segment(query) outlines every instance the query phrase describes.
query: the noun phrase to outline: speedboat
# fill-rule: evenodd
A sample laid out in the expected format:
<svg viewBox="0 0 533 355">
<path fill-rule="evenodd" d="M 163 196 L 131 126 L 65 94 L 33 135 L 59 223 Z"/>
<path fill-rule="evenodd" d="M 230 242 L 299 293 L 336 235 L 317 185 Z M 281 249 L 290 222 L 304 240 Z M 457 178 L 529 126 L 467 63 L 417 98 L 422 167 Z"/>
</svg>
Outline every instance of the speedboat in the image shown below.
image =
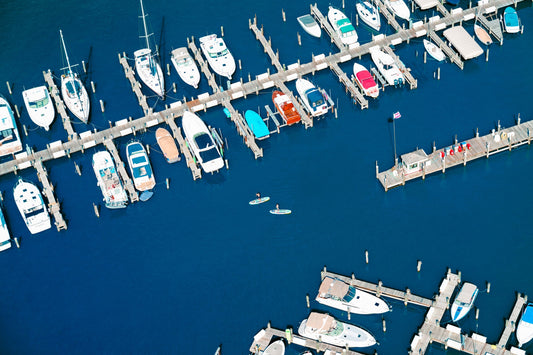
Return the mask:
<svg viewBox="0 0 533 355">
<path fill-rule="evenodd" d="M 425 49 L 430 55 L 432 57 L 438 61 L 443 61 L 446 57 L 442 50 L 435 44 L 425 39 L 424 38 L 423 42 Z"/>
<path fill-rule="evenodd" d="M 291 125 L 300 121 L 301 117 L 294 106 L 294 105 L 288 96 L 282 92 L 277 90 L 273 92 L 272 99 L 275 106 L 277 110 L 283 118 L 287 124 L 287 125 Z"/>
<path fill-rule="evenodd" d="M 200 74 L 197 66 L 193 59 L 189 53 L 186 47 L 182 47 L 176 49 L 171 52 L 171 60 L 177 72 L 182 80 L 189 85 L 194 86 L 192 87 L 197 88 L 200 80 Z"/>
<path fill-rule="evenodd" d="M 109 152 L 105 151 L 100 151 L 95 153 L 94 153 L 92 161 L 93 169 L 97 179 L 97 184 L 100 188 L 104 198 L 106 208 L 112 209 L 125 208 L 128 202 L 128 198 L 125 190 L 116 170 L 113 160 Z"/>
<path fill-rule="evenodd" d="M 10 235 L 4 216 L 2 209 L 0 207 L 0 251 L 3 251 L 10 248 L 11 246 L 11 239 Z"/>
<path fill-rule="evenodd" d="M 182 125 L 189 147 L 192 151 L 197 161 L 206 173 L 211 173 L 219 170 L 224 167 L 224 162 L 216 144 L 212 136 L 204 122 L 195 114 L 185 110 L 182 120 Z"/>
<path fill-rule="evenodd" d="M 391 10 L 394 15 L 401 18 L 405 20 L 409 20 L 410 16 L 410 12 L 409 8 L 403 0 L 384 0 L 385 5 Z"/>
<path fill-rule="evenodd" d="M 153 189 L 156 183 L 152 168 L 146 151 L 143 145 L 139 142 L 133 141 L 126 146 L 126 152 L 129 165 L 135 188 L 139 191 L 145 191 Z"/>
<path fill-rule="evenodd" d="M 11 107 L 5 98 L 0 94 L 0 156 L 11 155 L 9 154 L 15 153 L 22 150 L 22 145 L 19 133 L 16 124 L 15 118 Z"/>
<path fill-rule="evenodd" d="M 356 4 L 356 9 L 362 21 L 375 30 L 379 31 L 381 26 L 380 15 L 377 9 L 373 4 L 368 1 L 358 1 Z"/>
<path fill-rule="evenodd" d="M 25 90 L 22 93 L 25 105 L 31 120 L 36 124 L 48 131 L 55 117 L 55 112 L 54 105 L 49 94 L 48 89 L 44 86 L 40 86 L 31 89 Z"/>
<path fill-rule="evenodd" d="M 508 8 L 505 8 L 502 21 L 504 25 L 504 28 L 507 33 L 518 33 L 520 30 L 520 22 L 519 18 L 515 9 L 511 7 L 506 7 Z"/>
<path fill-rule="evenodd" d="M 479 25 L 477 23 L 474 23 L 474 31 L 477 37 L 483 44 L 488 45 L 492 44 L 492 39 L 485 29 Z"/>
<path fill-rule="evenodd" d="M 342 43 L 348 45 L 352 44 L 357 43 L 358 37 L 357 33 L 355 29 L 350 21 L 343 12 L 330 6 L 327 17 L 333 28 L 341 39 Z"/>
<path fill-rule="evenodd" d="M 341 347 L 368 347 L 376 344 L 376 340 L 368 331 L 350 324 L 344 323 L 337 320 L 330 315 L 316 312 L 311 312 L 308 318 L 301 323 L 298 329 L 298 333 L 302 336 L 317 340 Z"/>
<path fill-rule="evenodd" d="M 135 64 L 136 71 L 142 81 L 153 91 L 159 96 L 163 98 L 165 93 L 164 86 L 164 78 L 161 67 L 157 60 L 157 54 L 152 53 L 149 41 L 149 35 L 147 32 L 147 28 L 143 4 L 141 0 L 140 0 L 144 32 L 144 36 L 142 36 L 146 41 L 146 47 L 138 50 L 134 52 Z"/>
<path fill-rule="evenodd" d="M 270 133 L 265 123 L 259 114 L 252 110 L 247 110 L 244 114 L 247 125 L 251 128 L 252 132 L 257 139 L 264 139 L 269 137 Z"/>
<path fill-rule="evenodd" d="M 176 163 L 179 159 L 179 152 L 174 139 L 166 129 L 162 128 L 158 128 L 156 131 L 156 140 L 168 163 Z"/>
<path fill-rule="evenodd" d="M 381 314 L 390 311 L 389 305 L 380 298 L 356 288 L 336 278 L 325 277 L 320 286 L 316 299 L 319 303 L 348 312 L 359 314 Z"/>
<path fill-rule="evenodd" d="M 49 214 L 39 189 L 33 184 L 19 178 L 18 182 L 15 184 L 13 192 L 15 202 L 20 213 L 31 234 L 35 234 L 51 228 L 51 224 Z"/>
<path fill-rule="evenodd" d="M 297 20 L 301 26 L 306 32 L 312 36 L 319 38 L 321 37 L 321 29 L 317 22 L 316 21 L 311 15 L 310 16 L 309 14 L 298 17 Z"/>
<path fill-rule="evenodd" d="M 364 94 L 373 98 L 377 98 L 379 95 L 379 89 L 378 85 L 375 81 L 371 74 L 364 66 L 354 62 L 353 69 L 355 80 L 357 84 L 363 92 Z"/>
<path fill-rule="evenodd" d="M 520 347 L 530 341 L 533 337 L 533 303 L 529 303 L 526 307 L 517 326 L 516 331 L 516 336 Z"/>
<path fill-rule="evenodd" d="M 226 46 L 225 42 L 222 38 L 218 38 L 216 34 L 213 34 L 199 38 L 200 46 L 212 69 L 219 75 L 226 77 L 230 79 L 235 71 L 236 67 L 234 58 Z"/>
<path fill-rule="evenodd" d="M 453 321 L 456 322 L 465 317 L 472 307 L 478 293 L 478 289 L 477 286 L 471 283 L 465 282 L 461 288 L 452 305 L 450 311 Z"/>
<path fill-rule="evenodd" d="M 60 35 L 67 63 L 66 69 L 69 70 L 61 76 L 61 91 L 62 97 L 68 109 L 79 119 L 84 123 L 88 122 L 90 110 L 90 103 L 88 94 L 82 82 L 78 77 L 77 73 L 73 72 L 70 62 L 63 37 L 62 31 L 60 29 Z"/>
<path fill-rule="evenodd" d="M 326 114 L 328 111 L 329 107 L 326 99 L 320 90 L 315 87 L 312 83 L 304 79 L 301 78 L 296 81 L 296 88 L 305 106 L 312 116 L 315 117 Z"/>
<path fill-rule="evenodd" d="M 270 344 L 262 353 L 264 355 L 284 355 L 285 353 L 285 346 L 284 341 L 280 339 Z"/>
<path fill-rule="evenodd" d="M 404 81 L 404 77 L 394 60 L 391 56 L 380 49 L 375 49 L 371 51 L 371 56 L 373 61 L 381 74 L 382 74 L 389 85 L 402 85 Z"/>
</svg>

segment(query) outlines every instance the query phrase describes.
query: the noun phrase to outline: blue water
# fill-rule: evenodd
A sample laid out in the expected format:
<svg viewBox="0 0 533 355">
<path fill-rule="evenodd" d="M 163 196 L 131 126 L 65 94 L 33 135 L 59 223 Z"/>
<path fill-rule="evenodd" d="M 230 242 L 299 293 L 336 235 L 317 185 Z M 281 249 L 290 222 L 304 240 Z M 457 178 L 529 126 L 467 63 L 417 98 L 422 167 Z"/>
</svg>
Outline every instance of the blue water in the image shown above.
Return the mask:
<svg viewBox="0 0 533 355">
<path fill-rule="evenodd" d="M 483 56 L 466 63 L 464 71 L 449 63 L 424 62 L 421 38 L 395 48 L 418 81 L 418 90 L 388 88 L 364 111 L 353 105 L 332 72 L 324 70 L 309 79 L 330 92 L 338 107 L 338 120 L 331 115 L 306 130 L 301 126 L 289 127 L 259 143 L 265 155 L 256 161 L 219 106 L 200 114 L 207 123 L 220 129 L 228 142 L 229 170 L 194 181 L 183 161 L 170 166 L 156 148 L 155 127 L 136 138 L 152 147 L 150 158 L 158 184 L 151 200 L 120 210 L 106 210 L 91 167 L 93 149 L 46 164 L 69 229 L 64 232 L 50 230 L 32 237 L 22 222 L 11 195 L 16 176 L 3 176 L 0 182 L 8 224 L 13 235 L 21 238 L 22 245 L 1 254 L 2 290 L 0 301 L 0 354 L 46 354 L 143 353 L 212 354 L 221 343 L 225 354 L 247 354 L 253 336 L 270 321 L 276 328 L 296 327 L 308 314 L 304 295 L 315 297 L 324 264 L 329 270 L 402 289 L 409 287 L 413 293 L 432 298 L 447 268 L 462 271 L 463 278 L 485 289 L 487 281 L 491 282 L 491 293 L 481 292 L 476 302 L 481 317 L 476 321 L 472 313 L 460 322 L 465 332 L 478 331 L 495 344 L 514 303 L 516 291 L 532 295 L 531 259 L 533 220 L 531 212 L 533 161 L 531 149 L 526 147 L 454 168 L 385 193 L 375 177 L 375 161 L 384 170 L 394 164 L 392 127 L 387 119 L 397 110 L 403 115 L 396 123 L 397 150 L 400 155 L 420 147 L 430 152 L 433 140 L 439 147 L 473 137 L 476 127 L 485 135 L 500 122 L 505 127 L 513 124 L 519 112 L 523 120 L 533 119 L 531 100 L 533 72 L 531 65 L 533 14 L 529 0 L 517 10 L 525 29 L 523 35 L 505 35 L 504 46 L 491 45 L 488 63 Z M 44 84 L 41 71 L 51 69 L 58 77 L 62 63 L 58 31 L 62 28 L 72 63 L 88 62 L 86 82 L 95 81 L 90 126 L 75 123 L 76 132 L 109 127 L 109 122 L 143 115 L 116 58 L 119 51 L 131 56 L 140 46 L 137 1 L 3 1 L 0 5 L 0 46 L 3 50 L 0 79 L 13 83 L 12 103 L 23 107 L 22 89 Z M 312 54 L 337 52 L 327 38 L 316 39 L 306 35 L 294 19 L 310 10 L 304 1 L 237 2 L 151 1 L 144 3 L 166 67 L 171 49 L 186 45 L 186 39 L 224 31 L 226 41 L 235 58 L 243 60 L 234 80 L 275 70 L 248 28 L 248 19 L 256 14 L 284 64 L 310 61 Z M 393 312 L 386 314 L 387 332 L 383 333 L 381 316 L 353 316 L 351 322 L 372 331 L 380 344 L 365 353 L 405 354 L 426 310 L 393 302 Z M 35 127 L 25 112 L 19 122 L 30 128 L 23 142 L 37 149 L 68 136 L 57 118 L 49 133 Z M 203 77 L 198 91 L 184 85 L 173 70 L 165 85 L 176 82 L 179 90 L 162 103 L 151 97 L 150 104 L 161 110 L 165 103 L 211 91 Z M 271 90 L 233 102 L 240 112 L 271 104 Z M 269 203 L 252 207 L 247 204 L 258 190 L 272 198 Z M 275 203 L 294 212 L 288 216 L 274 216 L 267 212 Z M 361 23 L 357 28 L 361 42 L 370 41 L 371 35 Z M 37 182 L 34 170 L 21 171 L 23 178 Z M 129 137 L 115 140 L 122 156 Z M 355 19 L 354 2 L 346 1 L 348 17 Z M 439 345 L 432 345 L 428 354 L 444 354 Z M 326 14 L 328 1 L 318 1 L 319 9 Z M 100 205 L 100 219 L 94 215 L 92 203 Z M 74 161 L 82 167 L 82 177 L 75 174 Z M 291 345 L 286 353 L 295 354 L 303 350 Z M 100 98 L 106 102 L 105 114 L 99 111 Z M 345 321 L 347 314 L 326 310 Z M 422 272 L 416 273 L 417 260 L 422 260 Z M 364 251 L 369 250 L 370 264 L 365 264 Z M 298 46 L 296 31 L 302 35 L 302 47 Z M 341 65 L 351 75 L 351 62 Z M 7 96 L 7 87 L 1 82 L 0 91 Z M 313 301 L 312 309 L 327 310 Z M 472 20 L 464 25 L 473 34 Z M 420 19 L 433 13 L 414 13 Z M 440 66 L 441 79 L 433 77 Z M 170 190 L 166 189 L 165 179 L 170 178 Z M 360 63 L 371 64 L 368 55 Z M 288 18 L 282 22 L 281 8 Z"/>
</svg>

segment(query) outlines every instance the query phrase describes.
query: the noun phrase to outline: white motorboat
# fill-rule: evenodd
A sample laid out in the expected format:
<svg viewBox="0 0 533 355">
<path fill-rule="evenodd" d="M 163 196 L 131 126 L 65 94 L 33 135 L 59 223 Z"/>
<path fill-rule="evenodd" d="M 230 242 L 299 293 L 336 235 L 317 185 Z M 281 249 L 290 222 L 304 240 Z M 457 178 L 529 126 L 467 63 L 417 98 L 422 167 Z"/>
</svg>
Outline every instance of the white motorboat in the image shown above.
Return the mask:
<svg viewBox="0 0 533 355">
<path fill-rule="evenodd" d="M 6 99 L 0 94 L 0 156 L 10 155 L 19 151 L 22 150 L 22 145 L 12 108 Z"/>
<path fill-rule="evenodd" d="M 465 282 L 461 288 L 452 305 L 450 309 L 451 316 L 453 321 L 456 322 L 465 317 L 472 307 L 478 293 L 478 289 L 477 286 L 471 283 Z"/>
<path fill-rule="evenodd" d="M 424 38 L 423 42 L 425 49 L 430 55 L 432 57 L 438 61 L 443 61 L 446 57 L 442 50 L 435 44 L 425 39 Z"/>
<path fill-rule="evenodd" d="M 358 314 L 381 314 L 390 311 L 390 309 L 386 302 L 378 297 L 363 291 L 345 283 L 341 280 L 329 277 L 325 277 L 320 286 L 316 299 L 319 303 L 348 312 Z"/>
<path fill-rule="evenodd" d="M 298 329 L 298 333 L 302 336 L 317 340 L 341 347 L 368 347 L 376 344 L 376 340 L 368 331 L 350 324 L 341 322 L 335 319 L 331 315 L 315 312 L 311 312 L 308 318 L 301 323 Z"/>
<path fill-rule="evenodd" d="M 218 148 L 210 132 L 204 122 L 195 114 L 185 110 L 182 120 L 182 125 L 188 144 L 188 146 L 192 151 L 197 161 L 206 173 L 211 173 L 220 170 L 224 165 L 224 161 Z"/>
<path fill-rule="evenodd" d="M 97 179 L 97 184 L 100 188 L 103 195 L 106 207 L 112 209 L 125 208 L 128 202 L 128 198 L 125 190 L 116 170 L 114 162 L 109 152 L 105 151 L 100 151 L 93 154 L 92 165 L 93 165 L 93 169 Z"/>
<path fill-rule="evenodd" d="M 296 81 L 296 88 L 306 108 L 314 118 L 315 117 L 326 114 L 328 111 L 329 107 L 326 99 L 320 90 L 315 87 L 312 83 L 304 79 L 301 78 Z"/>
<path fill-rule="evenodd" d="M 364 94 L 373 98 L 377 98 L 379 95 L 379 89 L 378 85 L 375 81 L 371 74 L 364 66 L 354 62 L 353 69 L 355 80 L 357 84 L 363 92 Z"/>
<path fill-rule="evenodd" d="M 142 0 L 140 0 L 143 24 L 144 34 L 141 38 L 145 38 L 146 42 L 146 47 L 138 50 L 134 52 L 136 71 L 142 81 L 153 91 L 160 97 L 164 98 L 165 93 L 164 86 L 164 76 L 160 65 L 157 59 L 157 54 L 153 53 L 150 47 L 149 38 L 152 34 L 148 34 L 144 10 Z"/>
<path fill-rule="evenodd" d="M 25 89 L 22 93 L 25 105 L 31 120 L 36 124 L 48 131 L 55 117 L 55 112 L 54 105 L 47 89 L 46 86 L 41 86 L 26 90 Z"/>
<path fill-rule="evenodd" d="M 516 336 L 520 347 L 533 339 L 533 303 L 529 303 L 524 310 L 516 329 Z"/>
<path fill-rule="evenodd" d="M 409 8 L 403 0 L 384 0 L 385 5 L 391 10 L 394 15 L 401 18 L 405 20 L 409 20 L 410 16 L 410 12 Z"/>
<path fill-rule="evenodd" d="M 72 69 L 69 59 L 64 40 L 62 30 L 60 30 L 60 34 L 61 40 L 67 63 L 67 72 L 61 76 L 61 91 L 62 97 L 68 109 L 79 119 L 84 123 L 88 122 L 90 111 L 90 102 L 88 94 L 82 82 L 77 75 Z"/>
<path fill-rule="evenodd" d="M 362 0 L 356 3 L 356 9 L 358 13 L 361 20 L 376 31 L 379 31 L 381 24 L 379 11 L 377 9 L 371 2 Z"/>
<path fill-rule="evenodd" d="M 328 13 L 328 19 L 333 28 L 341 39 L 342 43 L 348 45 L 352 44 L 357 43 L 358 39 L 357 33 L 355 29 L 350 21 L 343 12 L 330 6 Z"/>
<path fill-rule="evenodd" d="M 10 248 L 11 246 L 11 239 L 10 235 L 4 216 L 2 209 L 0 207 L 0 251 L 3 251 Z"/>
<path fill-rule="evenodd" d="M 156 183 L 152 168 L 146 151 L 143 145 L 139 142 L 133 141 L 126 146 L 126 152 L 129 166 L 135 188 L 139 191 L 147 191 L 153 189 Z"/>
<path fill-rule="evenodd" d="M 39 189 L 33 184 L 19 178 L 18 182 L 15 184 L 13 192 L 15 202 L 20 213 L 24 221 L 30 232 L 30 233 L 35 234 L 51 228 L 51 224 L 49 214 Z"/>
<path fill-rule="evenodd" d="M 310 16 L 309 14 L 298 17 L 297 20 L 301 26 L 306 32 L 312 36 L 319 38 L 321 37 L 321 29 L 317 22 L 316 21 L 311 15 Z"/>
<path fill-rule="evenodd" d="M 371 49 L 371 55 L 372 59 L 379 71 L 383 76 L 389 85 L 402 85 L 404 81 L 404 77 L 394 60 L 391 56 L 380 49 Z"/>
<path fill-rule="evenodd" d="M 193 59 L 189 53 L 186 47 L 181 47 L 176 49 L 171 52 L 171 60 L 177 72 L 182 80 L 187 84 L 197 88 L 200 80 L 200 74 L 197 66 Z"/>
<path fill-rule="evenodd" d="M 282 339 L 275 341 L 269 345 L 267 347 L 262 354 L 265 355 L 284 355 L 285 353 L 285 345 Z"/>
<path fill-rule="evenodd" d="M 211 67 L 217 74 L 231 79 L 232 76 L 236 68 L 235 61 L 233 57 L 222 38 L 218 38 L 216 34 L 213 34 L 199 38 L 200 46 Z"/>
</svg>

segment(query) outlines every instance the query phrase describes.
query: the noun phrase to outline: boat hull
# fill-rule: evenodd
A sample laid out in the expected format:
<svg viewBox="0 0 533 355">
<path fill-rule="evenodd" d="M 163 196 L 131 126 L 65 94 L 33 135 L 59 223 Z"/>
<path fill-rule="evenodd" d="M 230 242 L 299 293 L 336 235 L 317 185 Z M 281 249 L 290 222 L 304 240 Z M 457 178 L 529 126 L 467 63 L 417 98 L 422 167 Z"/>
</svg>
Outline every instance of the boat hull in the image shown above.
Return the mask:
<svg viewBox="0 0 533 355">
<path fill-rule="evenodd" d="M 210 66 L 215 72 L 217 74 L 231 79 L 236 67 L 234 58 L 222 39 L 213 34 L 213 35 L 204 36 L 199 39 L 202 51 L 207 59 Z"/>
<path fill-rule="evenodd" d="M 51 228 L 51 224 L 49 214 L 39 189 L 32 183 L 19 179 L 14 188 L 13 193 L 16 205 L 27 227 L 31 234 L 36 234 Z"/>
<path fill-rule="evenodd" d="M 171 60 L 178 74 L 183 81 L 187 84 L 197 89 L 200 79 L 200 74 L 198 68 L 193 59 L 190 55 L 186 47 L 182 47 L 176 49 L 171 52 Z"/>
<path fill-rule="evenodd" d="M 316 88 L 313 84 L 306 80 L 301 78 L 296 81 L 296 88 L 306 108 L 314 118 L 326 114 L 328 111 L 329 107 L 326 100 L 320 92 L 320 94 L 322 97 L 322 102 L 314 100 L 315 104 L 311 103 L 308 97 L 310 92 L 314 92 L 315 94 L 320 91 Z"/>
<path fill-rule="evenodd" d="M 164 78 L 161 67 L 155 56 L 150 49 L 146 48 L 145 49 L 141 49 L 134 52 L 136 72 L 143 83 L 160 97 L 163 98 L 165 93 L 164 86 Z"/>
<path fill-rule="evenodd" d="M 373 61 L 381 74 L 382 74 L 389 85 L 402 85 L 404 81 L 404 77 L 396 64 L 391 56 L 380 49 L 376 49 L 371 51 L 371 56 Z"/>
<path fill-rule="evenodd" d="M 339 10 L 334 8 L 330 6 L 327 17 L 330 23 L 340 38 L 342 43 L 346 45 L 357 44 L 358 38 L 357 32 L 344 13 Z M 346 22 L 342 26 L 338 23 L 342 21 Z"/>
<path fill-rule="evenodd" d="M 297 20 L 303 29 L 309 34 L 314 37 L 319 38 L 321 37 L 321 28 L 311 15 L 305 15 L 297 18 Z"/>
<path fill-rule="evenodd" d="M 336 336 L 333 336 L 309 330 L 307 326 L 307 319 L 300 324 L 298 331 L 299 335 L 316 340 L 321 340 L 322 342 L 341 347 L 356 348 L 368 347 L 376 344 L 376 341 L 372 335 L 364 329 L 345 323 L 337 321 L 337 322 L 342 324 L 343 328 L 342 332 Z"/>
<path fill-rule="evenodd" d="M 55 117 L 55 112 L 54 105 L 46 87 L 44 85 L 23 91 L 22 93 L 25 105 L 31 120 L 37 125 L 48 131 Z"/>
<path fill-rule="evenodd" d="M 10 233 L 7 226 L 2 209 L 0 207 L 0 251 L 8 250 L 11 246 L 11 238 Z"/>
<path fill-rule="evenodd" d="M 262 354 L 265 355 L 284 355 L 285 353 L 285 345 L 283 341 L 281 340 L 277 340 L 269 345 L 264 351 Z"/>
<path fill-rule="evenodd" d="M 377 98 L 379 95 L 379 89 L 378 85 L 373 78 L 369 71 L 363 66 L 357 63 L 354 63 L 353 68 L 354 75 L 356 83 L 363 92 L 364 94 L 373 98 Z"/>
<path fill-rule="evenodd" d="M 474 31 L 477 37 L 483 44 L 488 45 L 492 44 L 493 43 L 492 39 L 485 29 L 484 29 L 480 26 L 476 24 L 474 24 Z"/>
<path fill-rule="evenodd" d="M 272 96 L 272 100 L 277 110 L 283 118 L 288 126 L 289 125 L 300 122 L 301 118 L 300 114 L 296 110 L 296 109 L 290 99 L 287 95 L 280 91 L 274 91 Z"/>
<path fill-rule="evenodd" d="M 356 4 L 356 9 L 359 15 L 360 19 L 374 30 L 379 31 L 381 24 L 380 17 L 379 13 L 374 5 L 367 1 L 361 1 Z"/>
<path fill-rule="evenodd" d="M 146 151 L 143 145 L 139 142 L 131 142 L 126 147 L 128 163 L 133 180 L 136 189 L 141 192 L 150 190 L 154 188 L 156 183 L 152 168 Z"/>
<path fill-rule="evenodd" d="M 394 15 L 398 17 L 408 21 L 410 17 L 410 12 L 409 8 L 405 3 L 403 0 L 385 0 L 385 5 L 387 5 L 391 10 Z"/>
<path fill-rule="evenodd" d="M 515 9 L 511 7 L 508 7 L 504 10 L 503 19 L 504 28 L 507 33 L 516 33 L 520 32 L 520 22 L 517 13 Z"/>
<path fill-rule="evenodd" d="M 425 49 L 430 55 L 432 57 L 438 61 L 443 61 L 446 57 L 442 50 L 433 43 L 425 39 L 424 38 L 423 42 Z"/>
<path fill-rule="evenodd" d="M 88 94 L 80 79 L 76 75 L 66 74 L 61 76 L 61 89 L 62 97 L 68 109 L 79 119 L 84 123 L 88 122 L 90 111 L 90 102 Z M 71 89 L 75 87 L 75 92 Z"/>
<path fill-rule="evenodd" d="M 476 286 L 470 283 L 465 282 L 462 287 L 455 299 L 450 308 L 450 312 L 452 319 L 452 321 L 456 322 L 460 320 L 466 316 L 471 309 L 478 294 L 478 290 Z"/>
<path fill-rule="evenodd" d="M 516 337 L 518 341 L 520 347 L 533 339 L 533 304 L 529 303 L 526 307 L 517 326 L 516 331 Z"/>
<path fill-rule="evenodd" d="M 265 123 L 261 117 L 256 112 L 251 110 L 247 110 L 244 115 L 246 122 L 252 131 L 254 135 L 257 139 L 264 139 L 269 137 L 270 133 Z"/>
</svg>

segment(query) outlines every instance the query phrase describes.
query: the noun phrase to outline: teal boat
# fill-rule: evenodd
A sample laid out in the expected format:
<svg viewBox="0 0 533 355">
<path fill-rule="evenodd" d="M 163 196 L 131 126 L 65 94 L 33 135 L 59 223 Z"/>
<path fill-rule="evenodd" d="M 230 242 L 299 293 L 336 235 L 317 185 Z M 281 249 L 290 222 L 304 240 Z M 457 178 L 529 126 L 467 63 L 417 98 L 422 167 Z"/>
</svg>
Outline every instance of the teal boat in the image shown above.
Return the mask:
<svg viewBox="0 0 533 355">
<path fill-rule="evenodd" d="M 261 117 L 256 112 L 248 109 L 245 113 L 245 119 L 248 125 L 257 139 L 261 139 L 268 138 L 270 133 L 265 123 Z"/>
</svg>

